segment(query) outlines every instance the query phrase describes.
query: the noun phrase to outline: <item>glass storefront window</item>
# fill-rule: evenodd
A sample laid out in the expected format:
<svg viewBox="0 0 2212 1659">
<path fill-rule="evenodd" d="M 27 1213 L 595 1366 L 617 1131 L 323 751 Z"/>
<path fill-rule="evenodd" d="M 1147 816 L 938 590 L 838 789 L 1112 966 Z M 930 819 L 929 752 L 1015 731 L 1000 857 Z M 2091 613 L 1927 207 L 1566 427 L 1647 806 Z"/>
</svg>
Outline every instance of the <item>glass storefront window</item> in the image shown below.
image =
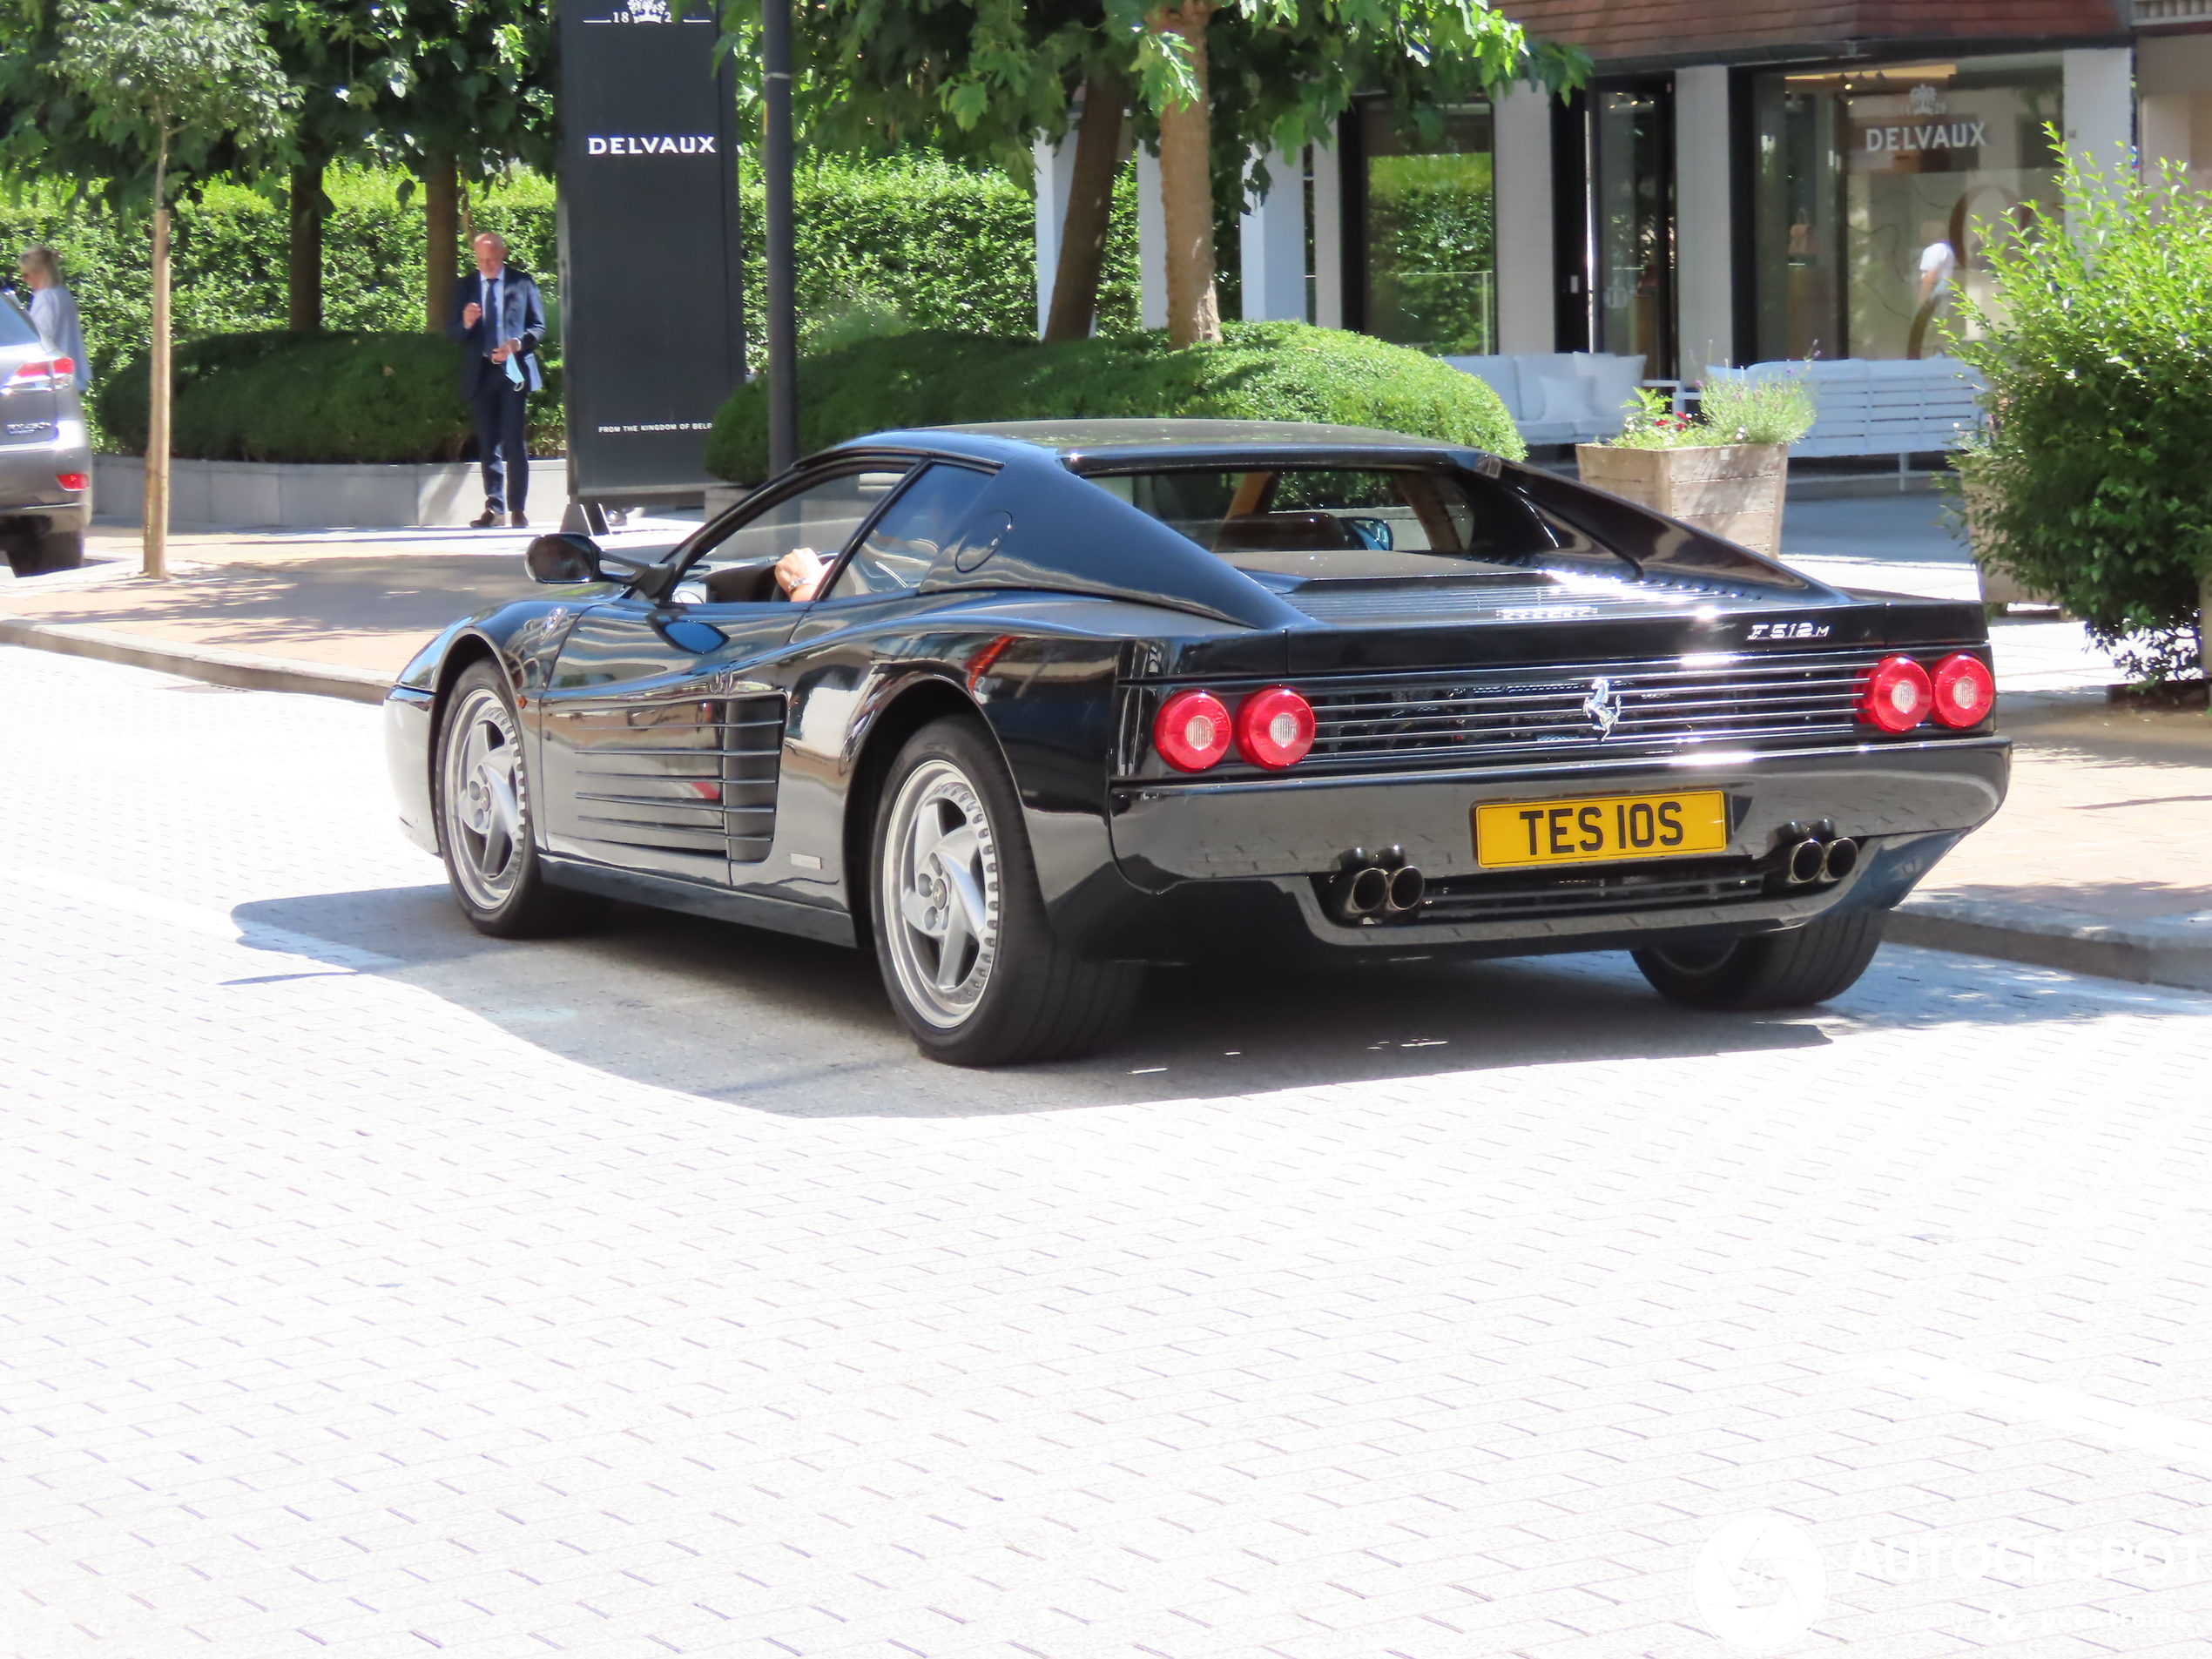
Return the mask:
<svg viewBox="0 0 2212 1659">
<path fill-rule="evenodd" d="M 1767 74 L 1757 80 L 1756 258 L 1759 357 L 1908 359 L 1942 353 L 1944 327 L 1967 327 L 1965 300 L 1986 307 L 1993 296 L 1984 250 L 1984 228 L 2020 219 L 2031 202 L 2055 210 L 2058 158 L 2043 129 L 2060 120 L 2060 67 L 2054 55 L 2039 55 L 1858 68 L 1847 71 Z"/>
<path fill-rule="evenodd" d="M 1595 247 L 1595 349 L 1603 353 L 1644 357 L 1647 376 L 1670 375 L 1674 362 L 1674 217 L 1670 190 L 1673 162 L 1669 100 L 1663 87 L 1596 91 L 1592 102 L 1593 174 Z"/>
<path fill-rule="evenodd" d="M 1451 111 L 1437 139 L 1426 144 L 1399 130 L 1386 107 L 1363 105 L 1364 223 L 1359 229 L 1366 260 L 1365 333 L 1441 354 L 1490 354 L 1496 349 L 1492 116 L 1487 104 Z"/>
</svg>

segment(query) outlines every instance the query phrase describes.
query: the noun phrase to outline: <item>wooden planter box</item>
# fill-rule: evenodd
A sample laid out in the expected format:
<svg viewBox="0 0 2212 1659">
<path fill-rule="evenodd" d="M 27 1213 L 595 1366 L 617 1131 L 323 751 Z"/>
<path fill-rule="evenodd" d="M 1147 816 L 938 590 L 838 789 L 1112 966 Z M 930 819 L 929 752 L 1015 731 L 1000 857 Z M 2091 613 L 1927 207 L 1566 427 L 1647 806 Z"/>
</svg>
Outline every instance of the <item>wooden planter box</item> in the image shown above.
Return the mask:
<svg viewBox="0 0 2212 1659">
<path fill-rule="evenodd" d="M 1707 446 L 1663 450 L 1577 444 L 1575 453 L 1581 482 L 1771 556 L 1779 550 L 1788 450 L 1786 444 Z"/>
</svg>

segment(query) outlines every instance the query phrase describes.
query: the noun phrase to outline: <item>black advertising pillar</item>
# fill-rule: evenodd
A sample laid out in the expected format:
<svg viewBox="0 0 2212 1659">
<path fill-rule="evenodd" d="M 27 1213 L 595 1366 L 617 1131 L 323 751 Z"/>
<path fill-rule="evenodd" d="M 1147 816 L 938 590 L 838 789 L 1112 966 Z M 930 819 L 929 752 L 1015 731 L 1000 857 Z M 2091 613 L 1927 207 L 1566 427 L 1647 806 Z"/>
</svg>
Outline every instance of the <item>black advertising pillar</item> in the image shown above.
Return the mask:
<svg viewBox="0 0 2212 1659">
<path fill-rule="evenodd" d="M 580 502 L 639 502 L 698 495 L 708 483 L 703 453 L 715 414 L 745 375 L 733 69 L 714 60 L 718 30 L 709 8 L 692 3 L 679 20 L 670 0 L 561 0 L 558 196 L 561 329 L 570 496 Z"/>
</svg>

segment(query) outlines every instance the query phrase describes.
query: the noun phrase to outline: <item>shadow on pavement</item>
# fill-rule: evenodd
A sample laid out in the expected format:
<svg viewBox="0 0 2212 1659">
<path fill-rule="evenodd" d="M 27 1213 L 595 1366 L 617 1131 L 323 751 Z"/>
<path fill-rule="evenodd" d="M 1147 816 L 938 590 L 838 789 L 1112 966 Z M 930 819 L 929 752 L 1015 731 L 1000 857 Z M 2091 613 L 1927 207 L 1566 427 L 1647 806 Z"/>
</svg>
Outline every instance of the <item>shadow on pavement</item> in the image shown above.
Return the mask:
<svg viewBox="0 0 2212 1659">
<path fill-rule="evenodd" d="M 273 929 L 391 959 L 374 971 L 434 994 L 547 1051 L 625 1079 L 790 1116 L 956 1116 L 1021 1112 L 1598 1060 L 1668 1058 L 1824 1046 L 1828 1038 L 1804 1017 L 1699 1015 L 1662 1002 L 1620 955 L 1296 974 L 1157 970 L 1133 1022 L 1108 1051 L 1082 1061 L 995 1072 L 964 1071 L 921 1061 L 889 1008 L 870 958 L 854 951 L 644 908 L 617 906 L 590 935 L 561 941 L 512 942 L 483 939 L 463 924 L 442 887 L 309 895 L 245 904 L 231 914 L 244 929 Z"/>
</svg>

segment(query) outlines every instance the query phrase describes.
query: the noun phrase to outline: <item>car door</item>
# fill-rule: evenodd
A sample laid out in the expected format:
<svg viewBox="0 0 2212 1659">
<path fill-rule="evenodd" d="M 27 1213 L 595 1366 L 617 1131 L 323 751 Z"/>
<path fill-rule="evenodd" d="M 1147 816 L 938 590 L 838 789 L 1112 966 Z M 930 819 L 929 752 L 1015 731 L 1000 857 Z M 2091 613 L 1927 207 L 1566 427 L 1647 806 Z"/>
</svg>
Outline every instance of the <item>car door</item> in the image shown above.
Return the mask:
<svg viewBox="0 0 2212 1659">
<path fill-rule="evenodd" d="M 976 505 L 995 475 L 992 469 L 934 459 L 907 477 L 821 585 L 819 597 L 802 608 L 782 673 L 789 693 L 790 728 L 784 749 L 782 797 L 799 874 L 786 879 L 786 892 L 810 892 L 832 903 L 846 880 L 841 830 L 851 738 L 857 711 L 870 689 L 871 676 L 885 671 L 886 629 L 919 605 L 938 602 L 918 592 L 921 581 L 977 517 Z"/>
<path fill-rule="evenodd" d="M 833 563 L 906 474 L 904 464 L 877 461 L 805 474 L 713 524 L 672 556 L 681 572 L 665 601 L 633 595 L 592 606 L 563 642 L 541 706 L 544 824 L 550 852 L 698 881 L 729 885 L 770 860 L 776 832 L 788 692 L 770 661 L 786 643 L 803 610 L 783 600 L 772 578 L 776 561 L 802 545 Z"/>
</svg>

